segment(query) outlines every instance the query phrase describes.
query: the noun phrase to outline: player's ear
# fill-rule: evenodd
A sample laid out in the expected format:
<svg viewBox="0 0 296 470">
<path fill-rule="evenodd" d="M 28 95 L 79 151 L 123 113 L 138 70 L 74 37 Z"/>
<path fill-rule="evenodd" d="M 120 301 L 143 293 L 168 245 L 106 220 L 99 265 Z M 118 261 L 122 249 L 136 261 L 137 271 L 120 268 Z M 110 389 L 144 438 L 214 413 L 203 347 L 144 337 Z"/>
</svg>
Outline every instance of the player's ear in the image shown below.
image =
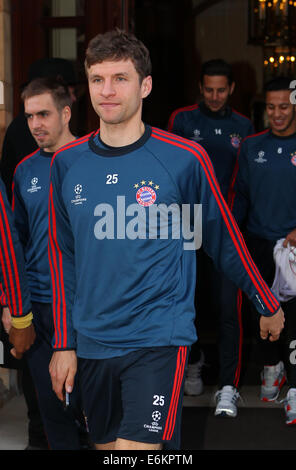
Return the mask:
<svg viewBox="0 0 296 470">
<path fill-rule="evenodd" d="M 231 96 L 235 88 L 235 82 L 233 81 L 230 86 L 230 94 Z"/>
<path fill-rule="evenodd" d="M 62 111 L 63 121 L 64 119 L 65 124 L 68 124 L 70 122 L 71 116 L 71 108 L 69 106 L 65 106 Z"/>
<path fill-rule="evenodd" d="M 203 86 L 200 80 L 199 82 L 199 86 L 200 94 L 203 94 Z"/>
<path fill-rule="evenodd" d="M 142 98 L 146 98 L 151 92 L 152 88 L 152 78 L 149 74 L 149 76 L 145 77 L 142 82 L 141 86 L 142 92 Z"/>
</svg>

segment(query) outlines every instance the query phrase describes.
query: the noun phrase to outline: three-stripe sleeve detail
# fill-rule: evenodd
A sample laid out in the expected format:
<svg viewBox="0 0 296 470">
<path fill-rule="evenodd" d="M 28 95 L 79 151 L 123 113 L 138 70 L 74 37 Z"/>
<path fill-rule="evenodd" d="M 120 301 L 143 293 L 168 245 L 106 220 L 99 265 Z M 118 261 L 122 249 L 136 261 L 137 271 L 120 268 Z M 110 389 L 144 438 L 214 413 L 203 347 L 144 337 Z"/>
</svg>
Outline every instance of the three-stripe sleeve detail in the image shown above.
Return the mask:
<svg viewBox="0 0 296 470">
<path fill-rule="evenodd" d="M 2 194 L 0 193 L 0 227 L 1 243 L 0 247 L 1 253 L 0 257 L 5 289 L 7 296 L 8 304 L 11 314 L 15 316 L 22 314 L 23 306 L 20 281 L 11 231 L 8 219 Z"/>
<path fill-rule="evenodd" d="M 191 152 L 198 160 L 206 176 L 211 189 L 221 213 L 222 217 L 242 263 L 252 282 L 256 288 L 267 308 L 271 313 L 275 313 L 279 307 L 279 303 L 270 290 L 261 276 L 246 246 L 241 233 L 221 193 L 220 187 L 215 175 L 214 169 L 211 161 L 205 150 L 198 144 L 178 136 L 173 135 L 165 131 L 153 128 L 152 137 L 163 141 Z"/>
<path fill-rule="evenodd" d="M 55 331 L 53 348 L 60 349 L 68 347 L 67 318 L 67 307 L 64 280 L 63 255 L 58 240 L 59 235 L 57 232 L 56 216 L 53 195 L 53 187 L 51 182 L 49 192 L 49 229 L 48 252 L 50 271 L 52 283 L 53 309 L 54 326 Z M 51 167 L 56 156 L 65 150 L 75 147 L 83 143 L 87 142 L 91 133 L 64 146 L 56 152 L 52 159 Z"/>
</svg>

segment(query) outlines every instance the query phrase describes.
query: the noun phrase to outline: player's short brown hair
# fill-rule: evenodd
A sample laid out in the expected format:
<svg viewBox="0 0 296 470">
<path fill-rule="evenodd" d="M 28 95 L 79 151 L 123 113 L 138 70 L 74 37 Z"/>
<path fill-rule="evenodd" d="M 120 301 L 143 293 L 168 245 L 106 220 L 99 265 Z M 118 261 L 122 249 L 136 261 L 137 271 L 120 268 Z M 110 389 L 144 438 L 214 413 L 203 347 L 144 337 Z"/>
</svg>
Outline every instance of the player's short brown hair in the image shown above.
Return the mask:
<svg viewBox="0 0 296 470">
<path fill-rule="evenodd" d="M 47 93 L 51 95 L 57 109 L 61 111 L 64 107 L 69 106 L 71 109 L 72 103 L 71 97 L 67 85 L 61 77 L 41 77 L 33 80 L 27 84 L 23 91 L 21 95 L 22 100 L 24 101 L 29 98 L 39 95 Z"/>
<path fill-rule="evenodd" d="M 116 28 L 103 34 L 99 34 L 90 41 L 86 52 L 85 65 L 86 73 L 92 65 L 108 60 L 117 61 L 130 59 L 133 63 L 139 75 L 140 83 L 141 83 L 143 79 L 151 74 L 152 68 L 149 51 L 143 43 L 131 33 Z"/>
</svg>

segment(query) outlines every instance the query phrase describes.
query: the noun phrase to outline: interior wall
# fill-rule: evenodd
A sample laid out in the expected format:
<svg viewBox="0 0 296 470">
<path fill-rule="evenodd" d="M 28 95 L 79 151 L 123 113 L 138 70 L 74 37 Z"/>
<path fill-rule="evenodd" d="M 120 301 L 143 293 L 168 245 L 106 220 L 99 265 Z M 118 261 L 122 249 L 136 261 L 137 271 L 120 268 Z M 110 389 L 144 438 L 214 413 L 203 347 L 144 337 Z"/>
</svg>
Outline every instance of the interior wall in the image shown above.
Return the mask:
<svg viewBox="0 0 296 470">
<path fill-rule="evenodd" d="M 232 64 L 237 86 L 233 98 L 232 103 L 241 113 L 250 114 L 251 107 L 253 100 L 257 99 L 261 93 L 263 82 L 263 55 L 261 46 L 248 45 L 248 0 L 224 0 L 219 3 L 210 7 L 195 18 L 195 46 L 197 53 L 198 70 L 200 70 L 201 63 L 208 60 L 216 58 L 222 58 Z"/>
<path fill-rule="evenodd" d="M 0 137 L 0 149 L 1 149 L 5 132 L 8 125 L 12 119 L 12 86 L 11 51 L 11 39 L 10 16 L 10 0 L 0 0 L 0 83 Z"/>
</svg>

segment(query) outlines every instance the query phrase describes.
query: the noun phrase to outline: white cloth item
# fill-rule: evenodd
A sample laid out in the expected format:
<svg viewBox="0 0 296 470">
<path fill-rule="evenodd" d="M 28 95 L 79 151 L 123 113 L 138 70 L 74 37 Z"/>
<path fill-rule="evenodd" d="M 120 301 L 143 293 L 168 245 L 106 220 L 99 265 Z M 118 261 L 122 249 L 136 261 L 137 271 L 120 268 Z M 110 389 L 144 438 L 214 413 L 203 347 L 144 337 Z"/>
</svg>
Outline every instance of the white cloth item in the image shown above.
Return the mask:
<svg viewBox="0 0 296 470">
<path fill-rule="evenodd" d="M 286 247 L 287 248 L 283 247 L 284 237 L 283 239 L 278 240 L 274 248 L 274 252 L 273 252 L 276 268 L 274 281 L 271 289 L 280 301 L 287 301 L 295 297 L 296 297 L 296 247 L 290 246 L 290 244 Z"/>
</svg>

